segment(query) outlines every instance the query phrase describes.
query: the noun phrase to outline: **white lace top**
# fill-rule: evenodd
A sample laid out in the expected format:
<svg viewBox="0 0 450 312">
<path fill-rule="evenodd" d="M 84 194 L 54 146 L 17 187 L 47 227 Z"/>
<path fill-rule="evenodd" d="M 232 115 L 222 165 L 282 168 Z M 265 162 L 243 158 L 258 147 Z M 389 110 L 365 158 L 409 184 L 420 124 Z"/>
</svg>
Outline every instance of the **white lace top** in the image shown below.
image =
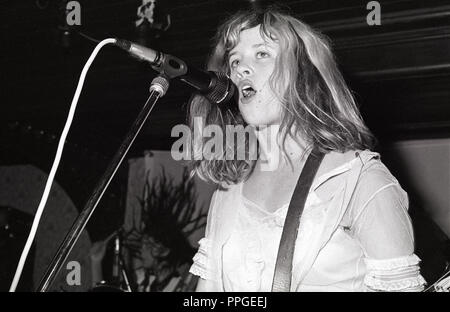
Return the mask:
<svg viewBox="0 0 450 312">
<path fill-rule="evenodd" d="M 378 154 L 364 151 L 350 161 L 319 176 L 314 182 L 305 204 L 295 248 L 292 287 L 293 291 L 421 291 L 426 283 L 420 274 L 419 265 L 420 260 L 414 253 L 414 244 L 411 224 L 407 211 L 409 199 L 396 180 L 378 158 Z M 242 183 L 231 187 L 226 191 L 215 191 L 209 212 L 206 236 L 200 242 L 200 247 L 190 272 L 203 278 L 215 281 L 215 291 L 270 291 L 279 243 L 288 205 L 281 206 L 273 213 L 267 212 L 242 195 Z M 321 193 L 320 188 L 324 186 L 335 191 Z M 232 207 L 224 215 L 225 207 Z"/>
</svg>

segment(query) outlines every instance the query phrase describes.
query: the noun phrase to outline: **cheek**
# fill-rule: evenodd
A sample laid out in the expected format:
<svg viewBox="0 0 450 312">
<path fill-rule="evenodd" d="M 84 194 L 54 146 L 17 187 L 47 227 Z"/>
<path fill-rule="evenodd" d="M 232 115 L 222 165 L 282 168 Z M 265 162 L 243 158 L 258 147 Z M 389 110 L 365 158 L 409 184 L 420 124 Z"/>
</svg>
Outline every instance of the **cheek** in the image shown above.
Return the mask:
<svg viewBox="0 0 450 312">
<path fill-rule="evenodd" d="M 237 78 L 237 74 L 235 72 L 231 72 L 229 75 L 229 76 L 233 83 L 237 84 L 238 80 Z"/>
<path fill-rule="evenodd" d="M 245 121 L 245 122 L 249 124 L 253 124 L 256 117 L 256 114 L 257 110 L 254 105 L 244 105 L 240 103 L 239 104 L 239 110 L 242 117 Z"/>
</svg>

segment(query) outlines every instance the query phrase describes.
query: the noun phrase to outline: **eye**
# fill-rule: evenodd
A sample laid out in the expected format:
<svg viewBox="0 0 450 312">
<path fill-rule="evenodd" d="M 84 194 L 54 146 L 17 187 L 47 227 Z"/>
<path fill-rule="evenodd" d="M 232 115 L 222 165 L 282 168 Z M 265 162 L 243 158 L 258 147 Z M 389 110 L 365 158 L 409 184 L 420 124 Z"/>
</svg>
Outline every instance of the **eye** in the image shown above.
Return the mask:
<svg viewBox="0 0 450 312">
<path fill-rule="evenodd" d="M 237 59 L 233 59 L 235 60 L 230 61 L 230 67 L 231 69 L 236 68 L 239 64 L 239 60 Z"/>
<path fill-rule="evenodd" d="M 258 51 L 256 55 L 257 57 L 258 58 L 266 58 L 270 57 L 270 54 L 264 51 L 259 51 L 259 53 Z"/>
</svg>

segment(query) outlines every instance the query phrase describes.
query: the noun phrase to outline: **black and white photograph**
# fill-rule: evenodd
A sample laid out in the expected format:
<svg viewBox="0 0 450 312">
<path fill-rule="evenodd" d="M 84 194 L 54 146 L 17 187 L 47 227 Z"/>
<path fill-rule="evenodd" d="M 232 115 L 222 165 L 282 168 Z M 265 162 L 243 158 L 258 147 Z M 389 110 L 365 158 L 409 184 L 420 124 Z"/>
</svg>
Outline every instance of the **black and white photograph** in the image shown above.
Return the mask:
<svg viewBox="0 0 450 312">
<path fill-rule="evenodd" d="M 1 0 L 0 141 L 0 292 L 108 293 L 178 293 L 168 304 L 177 311 L 228 310 L 276 311 L 281 300 L 272 293 L 403 292 L 450 292 L 450 1 L 424 0 L 188 0 Z"/>
</svg>

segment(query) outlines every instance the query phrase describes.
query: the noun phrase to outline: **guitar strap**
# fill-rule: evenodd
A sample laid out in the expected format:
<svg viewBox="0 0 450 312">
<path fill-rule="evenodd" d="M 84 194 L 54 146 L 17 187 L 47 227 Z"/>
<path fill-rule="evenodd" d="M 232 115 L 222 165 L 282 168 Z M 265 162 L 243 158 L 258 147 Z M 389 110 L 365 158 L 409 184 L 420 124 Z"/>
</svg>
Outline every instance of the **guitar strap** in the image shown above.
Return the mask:
<svg viewBox="0 0 450 312">
<path fill-rule="evenodd" d="M 302 170 L 290 202 L 285 220 L 277 257 L 273 280 L 272 287 L 272 292 L 290 292 L 292 270 L 292 264 L 296 239 L 297 237 L 300 220 L 303 210 L 312 182 L 323 159 L 324 153 L 321 152 L 314 149 L 311 152 Z"/>
</svg>

